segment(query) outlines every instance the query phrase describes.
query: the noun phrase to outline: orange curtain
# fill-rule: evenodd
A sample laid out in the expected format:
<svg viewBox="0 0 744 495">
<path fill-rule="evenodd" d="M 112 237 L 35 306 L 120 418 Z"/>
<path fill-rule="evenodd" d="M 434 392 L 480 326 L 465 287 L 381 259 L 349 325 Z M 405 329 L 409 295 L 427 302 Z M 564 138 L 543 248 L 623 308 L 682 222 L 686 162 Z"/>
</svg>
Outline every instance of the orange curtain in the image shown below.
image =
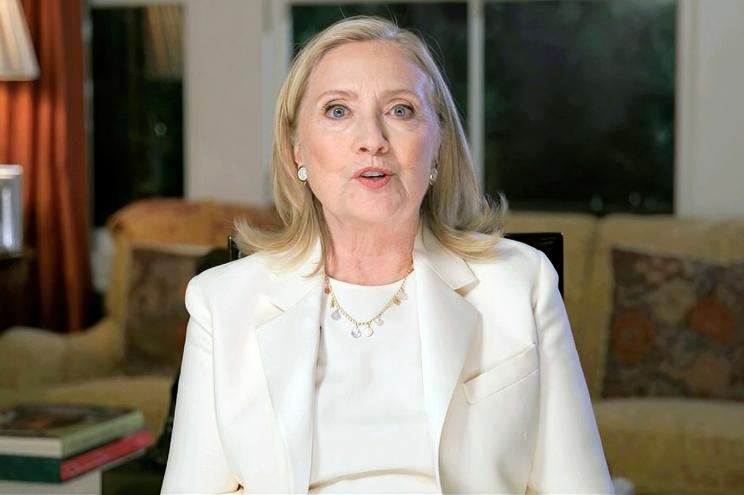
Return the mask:
<svg viewBox="0 0 744 495">
<path fill-rule="evenodd" d="M 23 206 L 24 242 L 33 252 L 32 277 L 30 290 L 31 324 L 60 331 L 77 331 L 85 325 L 91 293 L 89 250 L 88 190 L 84 122 L 83 85 L 83 54 L 80 0 L 21 0 L 38 59 L 41 73 L 39 80 L 28 82 L 0 82 L 0 163 L 17 163 L 23 167 Z"/>
</svg>

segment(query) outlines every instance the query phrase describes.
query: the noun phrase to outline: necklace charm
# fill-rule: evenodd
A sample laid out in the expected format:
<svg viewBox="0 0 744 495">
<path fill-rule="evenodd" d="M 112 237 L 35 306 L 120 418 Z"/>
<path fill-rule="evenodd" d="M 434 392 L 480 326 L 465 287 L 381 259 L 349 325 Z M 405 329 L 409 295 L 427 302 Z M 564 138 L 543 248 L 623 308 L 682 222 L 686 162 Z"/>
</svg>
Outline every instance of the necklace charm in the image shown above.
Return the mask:
<svg viewBox="0 0 744 495">
<path fill-rule="evenodd" d="M 334 321 L 338 321 L 343 317 L 355 326 L 350 331 L 351 336 L 356 339 L 360 338 L 363 332 L 366 337 L 371 337 L 374 333 L 374 326 L 382 326 L 384 322 L 382 315 L 391 307 L 399 305 L 404 301 L 408 299 L 405 289 L 408 277 L 413 271 L 413 261 L 409 270 L 398 289 L 388 302 L 371 318 L 365 321 L 359 321 L 353 318 L 339 303 L 331 285 L 327 274 L 324 278 L 325 280 L 324 293 L 329 296 L 330 301 L 331 317 Z"/>
</svg>

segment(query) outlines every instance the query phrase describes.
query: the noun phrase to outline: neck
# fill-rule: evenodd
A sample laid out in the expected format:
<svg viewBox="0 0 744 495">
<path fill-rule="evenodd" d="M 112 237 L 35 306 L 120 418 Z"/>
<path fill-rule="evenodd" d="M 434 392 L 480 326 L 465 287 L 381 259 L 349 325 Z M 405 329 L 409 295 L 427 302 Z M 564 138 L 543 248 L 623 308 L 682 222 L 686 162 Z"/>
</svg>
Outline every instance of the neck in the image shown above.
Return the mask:
<svg viewBox="0 0 744 495">
<path fill-rule="evenodd" d="M 405 277 L 410 272 L 414 243 L 420 224 L 418 217 L 398 224 L 350 225 L 331 219 L 327 219 L 332 245 L 327 256 L 325 267 L 326 275 L 338 280 L 359 285 L 382 285 L 392 283 Z"/>
</svg>

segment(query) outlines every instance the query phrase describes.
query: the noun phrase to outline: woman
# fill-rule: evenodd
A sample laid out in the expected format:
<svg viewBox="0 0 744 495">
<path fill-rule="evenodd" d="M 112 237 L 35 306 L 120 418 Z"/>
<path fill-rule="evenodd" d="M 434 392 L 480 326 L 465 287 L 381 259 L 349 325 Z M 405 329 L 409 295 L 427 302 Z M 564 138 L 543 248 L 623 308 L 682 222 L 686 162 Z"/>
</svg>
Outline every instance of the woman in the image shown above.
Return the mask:
<svg viewBox="0 0 744 495">
<path fill-rule="evenodd" d="M 241 225 L 243 245 L 257 254 L 208 271 L 191 280 L 185 299 L 191 316 L 184 354 L 171 448 L 163 493 L 288 492 L 417 493 L 611 493 L 612 489 L 585 384 L 558 289 L 556 272 L 542 253 L 523 244 L 500 238 L 500 211 L 483 201 L 476 185 L 464 135 L 450 93 L 429 52 L 418 38 L 383 19 L 353 18 L 335 24 L 314 38 L 296 58 L 278 99 L 273 160 L 275 200 L 284 224 L 279 232 L 258 232 Z"/>
</svg>

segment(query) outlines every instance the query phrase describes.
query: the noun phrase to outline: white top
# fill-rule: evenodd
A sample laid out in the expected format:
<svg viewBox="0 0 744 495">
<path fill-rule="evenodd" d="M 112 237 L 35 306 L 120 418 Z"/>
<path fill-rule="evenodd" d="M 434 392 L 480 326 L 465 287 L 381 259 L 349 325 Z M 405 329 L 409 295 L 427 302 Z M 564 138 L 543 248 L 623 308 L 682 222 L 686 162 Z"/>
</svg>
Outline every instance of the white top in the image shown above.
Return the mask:
<svg viewBox="0 0 744 495">
<path fill-rule="evenodd" d="M 373 492 L 430 493 L 438 491 L 435 479 L 433 448 L 427 425 L 424 403 L 415 279 L 412 272 L 406 286 L 407 299 L 400 305 L 389 308 L 382 317 L 383 325 L 374 327 L 373 336 L 354 338 L 351 334 L 353 326 L 346 318 L 332 319 L 329 296 L 324 294 L 321 335 L 316 376 L 316 409 L 309 493 L 369 493 Z M 365 321 L 374 316 L 397 291 L 402 282 L 379 286 L 359 286 L 331 279 L 331 285 L 341 306 L 358 321 Z"/>
</svg>

